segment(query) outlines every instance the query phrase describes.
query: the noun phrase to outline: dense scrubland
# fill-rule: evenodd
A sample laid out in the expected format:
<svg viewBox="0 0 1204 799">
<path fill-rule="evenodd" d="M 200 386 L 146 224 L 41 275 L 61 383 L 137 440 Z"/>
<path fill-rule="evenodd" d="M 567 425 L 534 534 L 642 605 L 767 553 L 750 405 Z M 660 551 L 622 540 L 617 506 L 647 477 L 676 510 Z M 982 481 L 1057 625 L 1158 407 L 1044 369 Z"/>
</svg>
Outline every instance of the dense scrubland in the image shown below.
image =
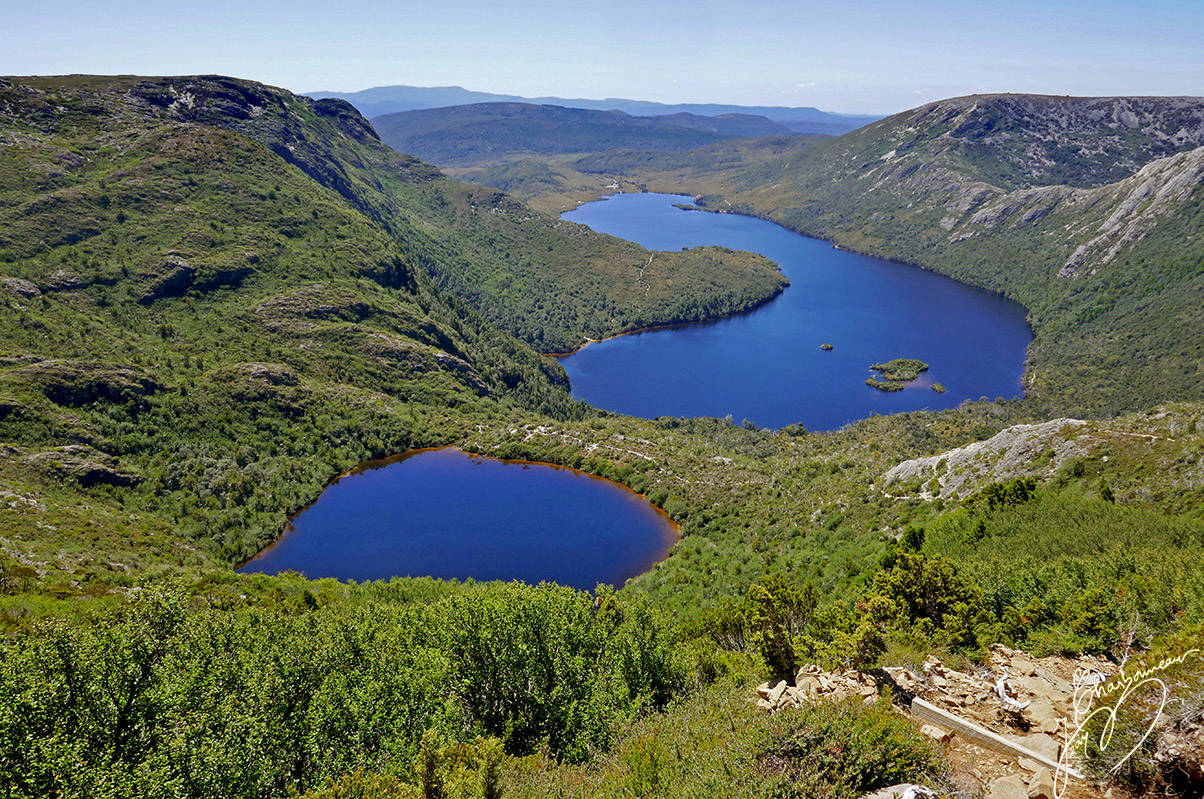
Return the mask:
<svg viewBox="0 0 1204 799">
<path fill-rule="evenodd" d="M 462 186 L 383 146 L 351 107 L 224 78 L 67 78 L 0 82 L 0 628 L 0 782 L 9 796 L 849 796 L 905 778 L 943 784 L 940 760 L 887 705 L 767 717 L 746 702 L 749 684 L 807 662 L 860 667 L 920 661 L 929 651 L 975 660 L 990 643 L 1118 656 L 1197 636 L 1204 611 L 1204 408 L 1183 370 L 1175 383 L 1150 377 L 1190 360 L 1199 313 L 1186 301 L 1201 275 L 1189 202 L 1090 275 L 1072 279 L 1066 314 L 1035 314 L 1038 398 L 868 419 L 824 435 L 709 419 L 633 420 L 572 401 L 562 369 L 537 353 L 640 324 L 724 314 L 780 289 L 780 277 L 764 259 L 717 250 L 653 256 L 672 275 L 654 303 L 631 300 L 629 267 L 652 253 L 544 216 L 498 192 Z M 362 585 L 234 573 L 230 567 L 262 547 L 328 480 L 364 459 L 449 442 L 483 454 L 563 463 L 614 479 L 650 497 L 683 527 L 671 557 L 618 591 L 404 579 Z M 1126 366 L 1113 359 L 1176 334 L 1179 344 Z M 1116 301 L 1073 326 L 1079 294 Z M 1088 371 L 1074 342 L 1090 336 L 1107 356 Z M 1070 411 L 1090 417 L 1081 424 L 1034 424 Z"/>
</svg>

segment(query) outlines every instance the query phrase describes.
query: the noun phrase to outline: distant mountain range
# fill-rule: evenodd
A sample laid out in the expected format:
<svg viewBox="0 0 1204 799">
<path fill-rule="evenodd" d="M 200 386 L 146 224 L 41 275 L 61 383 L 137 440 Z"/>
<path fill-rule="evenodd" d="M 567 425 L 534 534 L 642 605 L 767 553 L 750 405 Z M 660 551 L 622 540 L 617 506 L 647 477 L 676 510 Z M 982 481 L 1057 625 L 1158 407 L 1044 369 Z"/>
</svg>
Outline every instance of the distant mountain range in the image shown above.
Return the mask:
<svg viewBox="0 0 1204 799">
<path fill-rule="evenodd" d="M 457 86 L 441 87 L 420 87 L 398 85 L 371 88 L 355 92 L 314 91 L 307 94 L 315 98 L 339 98 L 350 102 L 364 115 L 371 118 L 397 112 L 492 102 L 511 102 L 568 107 L 591 110 L 620 111 L 636 116 L 659 116 L 682 113 L 704 116 L 738 114 L 762 116 L 796 132 L 838 134 L 850 131 L 882 118 L 876 115 L 852 115 L 827 112 L 811 107 L 751 106 L 720 104 L 669 104 L 620 98 L 593 99 L 550 97 L 527 97 L 472 91 Z"/>
<path fill-rule="evenodd" d="M 682 150 L 732 138 L 791 135 L 789 128 L 761 116 L 738 114 L 703 116 L 683 112 L 662 116 L 634 116 L 622 111 L 602 111 L 523 103 L 493 102 L 394 113 L 376 117 L 372 122 L 382 140 L 400 152 L 409 153 L 442 167 L 486 163 L 517 154 L 549 155 L 594 152 L 619 148 L 646 150 Z"/>
</svg>

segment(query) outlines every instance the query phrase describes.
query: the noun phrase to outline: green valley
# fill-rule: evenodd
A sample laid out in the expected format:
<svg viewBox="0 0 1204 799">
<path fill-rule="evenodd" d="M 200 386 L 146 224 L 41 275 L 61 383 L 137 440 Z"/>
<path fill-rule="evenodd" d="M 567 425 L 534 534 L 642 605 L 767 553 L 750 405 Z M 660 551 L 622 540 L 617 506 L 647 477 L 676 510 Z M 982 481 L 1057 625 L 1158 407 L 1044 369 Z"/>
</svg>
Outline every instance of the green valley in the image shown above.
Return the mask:
<svg viewBox="0 0 1204 799">
<path fill-rule="evenodd" d="M 936 745 L 896 711 L 905 694 L 881 666 L 920 668 L 931 653 L 971 670 L 999 643 L 1045 653 L 1121 658 L 1197 645 L 1204 628 L 1204 332 L 1200 101 L 972 97 L 926 106 L 836 138 L 780 136 L 716 142 L 682 151 L 527 154 L 487 168 L 514 181 L 506 190 L 462 184 L 387 146 L 353 106 L 220 76 L 166 77 L 0 78 L 0 783 L 7 796 L 213 797 L 857 796 L 899 782 L 926 782 L 953 796 L 963 789 Z M 772 299 L 785 280 L 767 258 L 717 247 L 657 253 L 538 211 L 602 178 L 698 194 L 703 209 L 756 214 L 848 247 L 927 267 L 1023 301 L 1034 329 L 1026 398 L 865 419 L 828 433 L 703 418 L 634 419 L 576 402 L 552 353 L 644 326 L 725 317 Z M 333 479 L 366 459 L 447 443 L 481 454 L 567 465 L 627 485 L 667 511 L 683 532 L 669 557 L 616 591 L 407 578 L 362 583 L 234 573 Z M 875 675 L 883 698 L 769 713 L 755 706 L 757 682 L 794 677 L 805 664 Z M 1179 761 L 1157 761 L 1150 744 L 1116 788 L 1161 790 Z M 885 378 L 913 379 L 927 364 L 902 358 L 879 366 Z M 1087 121 L 1097 112 L 1117 121 L 1099 138 Z"/>
</svg>

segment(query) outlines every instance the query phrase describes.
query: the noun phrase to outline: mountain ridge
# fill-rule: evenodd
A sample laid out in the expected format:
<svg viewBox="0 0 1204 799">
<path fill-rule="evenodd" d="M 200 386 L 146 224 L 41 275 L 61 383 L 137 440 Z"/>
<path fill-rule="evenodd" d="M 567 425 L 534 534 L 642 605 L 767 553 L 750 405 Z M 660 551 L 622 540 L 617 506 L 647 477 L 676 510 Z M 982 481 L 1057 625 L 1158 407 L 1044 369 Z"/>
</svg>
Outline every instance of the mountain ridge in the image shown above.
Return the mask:
<svg viewBox="0 0 1204 799">
<path fill-rule="evenodd" d="M 400 152 L 410 153 L 439 166 L 475 165 L 521 154 L 556 155 L 622 147 L 641 149 L 685 149 L 726 139 L 790 133 L 788 129 L 765 118 L 744 113 L 707 117 L 684 113 L 659 116 L 634 116 L 618 110 L 602 111 L 520 103 L 494 102 L 398 112 L 375 117 L 372 122 L 382 140 Z"/>
<path fill-rule="evenodd" d="M 765 106 L 712 103 L 666 103 L 618 98 L 593 99 L 550 96 L 530 97 L 468 90 L 458 86 L 442 87 L 418 87 L 403 85 L 372 87 L 354 92 L 316 91 L 304 93 L 315 98 L 340 98 L 353 103 L 368 118 L 396 112 L 487 102 L 516 102 L 541 105 L 553 105 L 591 110 L 621 110 L 633 115 L 662 115 L 683 112 L 706 116 L 734 113 L 745 113 L 763 116 L 786 125 L 796 132 L 836 134 L 846 132 L 881 117 L 877 115 L 828 112 L 812 107 Z"/>
</svg>

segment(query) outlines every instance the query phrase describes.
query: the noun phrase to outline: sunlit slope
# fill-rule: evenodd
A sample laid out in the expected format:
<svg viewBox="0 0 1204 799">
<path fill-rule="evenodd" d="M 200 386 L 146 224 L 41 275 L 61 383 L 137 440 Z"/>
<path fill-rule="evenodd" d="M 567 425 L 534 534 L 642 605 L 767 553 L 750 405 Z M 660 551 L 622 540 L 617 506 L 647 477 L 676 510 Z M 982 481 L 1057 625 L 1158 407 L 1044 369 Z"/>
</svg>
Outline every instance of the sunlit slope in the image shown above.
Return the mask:
<svg viewBox="0 0 1204 799">
<path fill-rule="evenodd" d="M 753 213 L 850 248 L 931 268 L 1018 299 L 1029 308 L 1037 337 L 1030 351 L 1029 391 L 1060 409 L 1082 412 L 1137 408 L 1168 398 L 1199 398 L 1204 390 L 1204 248 L 1201 203 L 1204 168 L 1204 101 L 1197 98 L 1072 98 L 992 94 L 941 101 L 891 117 L 837 138 L 802 144 L 767 140 L 735 148 L 725 143 L 684 153 L 610 153 L 577 161 L 578 169 L 635 180 L 660 191 L 672 186 L 702 194 L 706 208 Z"/>
</svg>

